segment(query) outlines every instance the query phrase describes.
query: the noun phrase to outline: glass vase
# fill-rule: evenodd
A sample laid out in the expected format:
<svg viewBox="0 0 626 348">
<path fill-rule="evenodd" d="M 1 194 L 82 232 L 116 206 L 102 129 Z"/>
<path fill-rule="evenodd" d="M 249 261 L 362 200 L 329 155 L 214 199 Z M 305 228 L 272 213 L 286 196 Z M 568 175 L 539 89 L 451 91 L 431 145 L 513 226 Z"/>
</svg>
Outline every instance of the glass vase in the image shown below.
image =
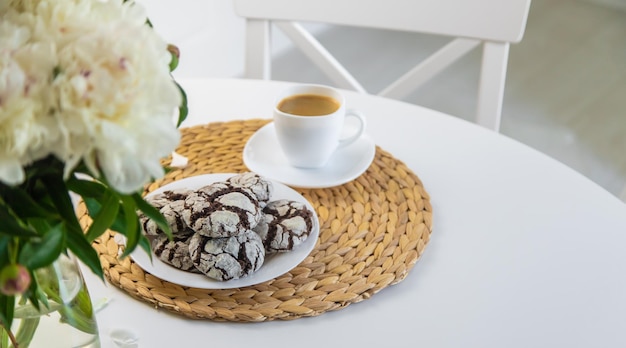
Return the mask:
<svg viewBox="0 0 626 348">
<path fill-rule="evenodd" d="M 34 347 L 61 348 L 75 347 L 90 348 L 100 347 L 97 325 L 90 297 L 76 258 L 62 254 L 59 258 L 49 266 L 36 271 L 35 275 L 38 279 L 40 288 L 47 297 L 48 305 L 40 304 L 39 310 L 23 299 L 17 299 L 12 327 L 12 331 L 20 348 Z M 14 347 L 6 332 L 0 328 L 0 348 Z"/>
</svg>

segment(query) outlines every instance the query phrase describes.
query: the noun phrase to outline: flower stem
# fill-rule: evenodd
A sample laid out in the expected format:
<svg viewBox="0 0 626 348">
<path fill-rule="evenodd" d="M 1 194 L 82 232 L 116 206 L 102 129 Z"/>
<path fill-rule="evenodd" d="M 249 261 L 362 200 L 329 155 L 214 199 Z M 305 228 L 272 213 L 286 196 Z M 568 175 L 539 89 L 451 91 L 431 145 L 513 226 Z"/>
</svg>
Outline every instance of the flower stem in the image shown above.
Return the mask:
<svg viewBox="0 0 626 348">
<path fill-rule="evenodd" d="M 27 348 L 30 344 L 34 336 L 40 321 L 39 317 L 36 318 L 24 319 L 20 322 L 20 326 L 17 332 L 17 341 L 24 345 L 20 348 Z"/>
<path fill-rule="evenodd" d="M 3 333 L 3 340 L 2 338 L 3 348 L 4 346 L 5 338 L 4 336 L 7 335 L 12 344 L 14 348 L 19 348 L 19 345 L 15 337 L 11 331 L 11 330 L 5 327 L 4 324 L 1 324 L 0 327 Z"/>
</svg>

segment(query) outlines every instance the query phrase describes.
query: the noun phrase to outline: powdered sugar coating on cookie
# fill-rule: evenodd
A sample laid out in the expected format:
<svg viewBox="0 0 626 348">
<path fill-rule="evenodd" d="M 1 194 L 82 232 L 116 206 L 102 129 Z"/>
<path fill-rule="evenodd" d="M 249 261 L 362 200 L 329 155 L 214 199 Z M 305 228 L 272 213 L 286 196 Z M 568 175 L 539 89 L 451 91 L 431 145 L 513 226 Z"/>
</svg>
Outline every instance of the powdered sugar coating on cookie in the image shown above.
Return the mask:
<svg viewBox="0 0 626 348">
<path fill-rule="evenodd" d="M 182 188 L 178 189 L 167 190 L 153 195 L 145 198 L 146 201 L 156 208 L 159 209 L 165 205 L 173 201 L 185 200 L 186 196 L 192 191 L 186 188 Z"/>
<path fill-rule="evenodd" d="M 274 190 L 273 184 L 261 176 L 253 172 L 247 172 L 245 173 L 239 174 L 232 177 L 227 180 L 228 183 L 235 187 L 243 187 L 247 188 L 255 194 L 262 209 L 269 202 Z"/>
<path fill-rule="evenodd" d="M 289 200 L 277 200 L 269 203 L 263 210 L 263 218 L 254 230 L 258 233 L 262 240 L 267 253 L 284 252 L 292 250 L 306 240 L 314 227 L 314 222 L 313 213 L 303 203 Z"/>
<path fill-rule="evenodd" d="M 184 207 L 184 202 L 187 197 L 192 191 L 187 189 L 178 189 L 165 191 L 146 198 L 147 202 L 159 210 L 166 220 L 173 234 L 181 233 L 185 231 L 187 226 L 182 218 L 181 213 Z M 142 212 L 139 216 L 139 220 L 143 230 L 146 235 L 156 236 L 165 234 L 160 227 L 152 220 L 144 214 Z"/>
<path fill-rule="evenodd" d="M 235 236 L 223 238 L 208 238 L 197 233 L 190 239 L 189 248 L 189 252 L 192 261 L 196 268 L 208 277 L 221 281 L 236 279 L 246 276 L 258 270 L 263 264 L 265 257 L 265 250 L 262 242 L 260 238 L 254 231 L 247 230 Z"/>
<path fill-rule="evenodd" d="M 184 232 L 178 234 L 170 241 L 166 235 L 159 235 L 154 238 L 151 243 L 152 250 L 157 257 L 162 261 L 184 271 L 188 271 L 197 273 L 199 272 L 195 267 L 191 259 L 189 252 L 189 243 L 190 239 L 195 233 L 189 229 Z"/>
<path fill-rule="evenodd" d="M 225 182 L 218 182 L 201 188 L 190 194 L 185 201 L 185 205 L 182 216 L 186 224 L 195 231 L 204 236 L 214 238 L 230 237 L 255 227 L 261 219 L 261 209 L 257 198 L 249 189 L 242 187 L 237 187 Z"/>
</svg>

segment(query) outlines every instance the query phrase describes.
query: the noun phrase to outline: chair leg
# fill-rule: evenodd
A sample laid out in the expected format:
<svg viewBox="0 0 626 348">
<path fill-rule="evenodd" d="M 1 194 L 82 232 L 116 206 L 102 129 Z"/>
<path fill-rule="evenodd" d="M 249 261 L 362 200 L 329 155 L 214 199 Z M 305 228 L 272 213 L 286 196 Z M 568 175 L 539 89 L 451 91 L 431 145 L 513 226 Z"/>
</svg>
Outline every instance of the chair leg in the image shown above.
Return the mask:
<svg viewBox="0 0 626 348">
<path fill-rule="evenodd" d="M 480 86 L 478 95 L 477 116 L 476 122 L 481 125 L 497 132 L 499 131 L 507 67 L 509 48 L 509 43 L 484 42 L 480 81 Z"/>
<path fill-rule="evenodd" d="M 245 69 L 244 72 L 245 77 L 249 78 L 262 79 L 266 80 L 270 79 L 271 73 L 271 52 L 270 21 L 264 20 L 248 19 L 246 23 Z"/>
</svg>

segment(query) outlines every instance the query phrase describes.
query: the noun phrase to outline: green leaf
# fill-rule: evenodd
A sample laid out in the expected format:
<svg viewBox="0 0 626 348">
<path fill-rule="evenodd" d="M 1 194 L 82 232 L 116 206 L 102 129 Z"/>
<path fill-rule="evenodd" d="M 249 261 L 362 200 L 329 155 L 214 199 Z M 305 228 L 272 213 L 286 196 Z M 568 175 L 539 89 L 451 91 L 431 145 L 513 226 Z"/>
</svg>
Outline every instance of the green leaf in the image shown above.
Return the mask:
<svg viewBox="0 0 626 348">
<path fill-rule="evenodd" d="M 171 56 L 171 60 L 169 66 L 170 72 L 175 70 L 178 65 L 179 61 L 179 59 L 177 55 L 175 53 L 171 52 L 170 51 Z"/>
<path fill-rule="evenodd" d="M 9 264 L 9 245 L 13 238 L 13 237 L 5 235 L 0 235 L 0 268 L 1 270 L 4 265 Z"/>
<path fill-rule="evenodd" d="M 133 230 L 128 232 L 126 240 L 126 245 L 124 251 L 120 257 L 120 258 L 124 258 L 131 254 L 137 247 L 142 239 L 147 237 L 142 234 L 138 224 L 136 224 Z"/>
<path fill-rule="evenodd" d="M 125 216 L 124 211 L 120 205 L 117 216 L 116 216 L 115 220 L 108 229 L 124 234 L 125 234 Z M 86 198 L 85 201 L 87 208 L 89 211 L 90 216 L 95 216 L 100 212 L 101 208 L 101 204 L 96 200 L 90 198 Z"/>
<path fill-rule="evenodd" d="M 38 177 L 39 178 L 46 176 L 55 176 L 62 177 L 64 169 L 64 163 L 53 155 L 49 155 L 49 156 L 35 162 L 26 168 L 26 178 L 25 182 L 31 184 L 29 185 L 34 185 L 39 183 Z"/>
<path fill-rule="evenodd" d="M 35 334 L 40 321 L 40 317 L 36 317 L 34 318 L 22 319 L 19 326 L 16 337 L 17 342 L 22 342 L 22 347 L 26 343 L 30 343 L 32 340 Z"/>
<path fill-rule="evenodd" d="M 121 200 L 125 218 L 125 231 L 119 231 L 126 236 L 126 247 L 124 253 L 120 256 L 123 258 L 127 256 L 134 251 L 139 242 L 140 238 L 142 234 L 138 221 L 138 217 L 136 213 L 136 205 L 134 199 L 129 195 L 120 195 Z"/>
<path fill-rule="evenodd" d="M 77 225 L 80 231 L 80 225 L 76 216 L 75 213 L 73 204 L 69 195 L 68 189 L 61 177 L 54 175 L 42 177 L 42 181 L 45 185 L 50 197 L 58 212 L 67 223 L 69 228 L 72 228 Z"/>
<path fill-rule="evenodd" d="M 150 219 L 155 222 L 160 229 L 171 239 L 173 236 L 169 225 L 166 220 L 160 212 L 160 211 L 146 201 L 137 193 L 132 195 L 133 200 L 139 209 Z"/>
<path fill-rule="evenodd" d="M 100 202 L 96 199 L 88 197 L 85 197 L 84 200 L 85 203 L 90 216 L 96 216 L 99 212 L 101 210 L 101 206 Z"/>
<path fill-rule="evenodd" d="M 19 262 L 31 270 L 37 269 L 51 264 L 55 260 L 57 259 L 65 247 L 65 235 L 62 222 L 44 231 L 39 231 L 45 236 L 39 241 L 28 241 L 23 247 L 19 256 Z"/>
<path fill-rule="evenodd" d="M 109 191 L 105 191 L 104 196 L 102 198 L 100 208 L 97 214 L 93 217 L 93 221 L 87 233 L 87 240 L 91 242 L 101 235 L 103 233 L 114 223 L 119 212 L 120 205 L 117 197 Z"/>
<path fill-rule="evenodd" d="M 19 187 L 3 187 L 2 194 L 5 201 L 10 203 L 11 208 L 13 212 L 22 219 L 26 219 L 30 217 L 36 217 L 57 218 L 56 214 L 46 209 L 33 199 L 31 195 Z"/>
<path fill-rule="evenodd" d="M 102 279 L 103 279 L 103 273 L 98 255 L 81 231 L 76 232 L 68 228 L 66 232 L 67 241 L 67 245 L 74 255 L 80 259 L 92 272 Z"/>
<path fill-rule="evenodd" d="M 46 315 L 57 311 L 62 308 L 62 305 L 56 302 L 53 302 L 44 308 L 42 309 L 40 305 L 38 309 L 30 303 L 27 306 L 26 304 L 18 306 L 15 310 L 14 319 L 18 319 L 31 318 L 37 316 Z"/>
<path fill-rule="evenodd" d="M 0 234 L 8 235 L 18 237 L 24 238 L 29 237 L 36 237 L 38 234 L 31 230 L 27 227 L 20 223 L 20 222 L 11 212 L 6 206 L 0 204 Z"/>
<path fill-rule="evenodd" d="M 73 209 L 73 205 L 69 196 L 67 187 L 60 176 L 47 176 L 41 179 L 45 184 L 51 198 L 54 204 L 65 222 L 63 226 L 66 236 L 67 247 L 96 275 L 103 279 L 103 273 L 97 253 L 87 240 L 85 235 L 82 230 Z"/>
<path fill-rule="evenodd" d="M 103 184 L 94 180 L 85 180 L 79 179 L 75 177 L 71 177 L 67 182 L 68 189 L 83 197 L 84 200 L 87 197 L 93 198 L 101 200 L 103 196 L 107 189 Z"/>
<path fill-rule="evenodd" d="M 24 295 L 25 295 L 33 306 L 38 310 L 40 309 L 40 303 L 42 303 L 47 307 L 49 307 L 49 304 L 45 295 L 41 290 L 38 284 L 38 279 L 36 273 L 31 270 L 29 270 L 30 275 L 32 280 L 28 290 Z"/>
<path fill-rule="evenodd" d="M 152 254 L 153 254 L 151 249 L 150 240 L 142 233 L 140 237 L 139 244 L 139 245 L 146 253 L 149 257 L 152 262 Z"/>
<path fill-rule="evenodd" d="M 10 328 L 13 320 L 15 300 L 15 296 L 8 296 L 0 293 L 0 320 L 5 328 Z"/>
<path fill-rule="evenodd" d="M 179 114 L 178 118 L 177 127 L 179 127 L 186 118 L 188 115 L 188 108 L 187 95 L 183 88 L 182 87 L 178 82 L 174 81 L 176 84 L 181 94 L 182 99 L 181 104 L 179 107 Z"/>
<path fill-rule="evenodd" d="M 9 337 L 8 333 L 4 328 L 2 325 L 2 322 L 0 318 L 0 347 L 8 347 L 9 345 Z"/>
</svg>

